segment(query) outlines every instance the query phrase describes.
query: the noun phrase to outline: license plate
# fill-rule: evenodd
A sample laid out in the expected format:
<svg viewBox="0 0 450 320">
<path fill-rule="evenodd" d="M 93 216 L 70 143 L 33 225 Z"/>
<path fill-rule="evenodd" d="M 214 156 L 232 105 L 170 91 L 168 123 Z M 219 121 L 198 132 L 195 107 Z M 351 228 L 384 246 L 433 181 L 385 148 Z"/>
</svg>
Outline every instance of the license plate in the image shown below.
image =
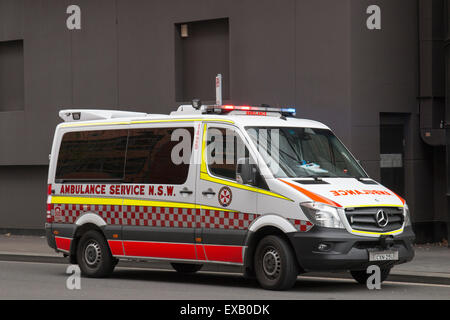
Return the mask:
<svg viewBox="0 0 450 320">
<path fill-rule="evenodd" d="M 387 261 L 398 260 L 398 251 L 373 251 L 369 252 L 369 261 Z"/>
</svg>

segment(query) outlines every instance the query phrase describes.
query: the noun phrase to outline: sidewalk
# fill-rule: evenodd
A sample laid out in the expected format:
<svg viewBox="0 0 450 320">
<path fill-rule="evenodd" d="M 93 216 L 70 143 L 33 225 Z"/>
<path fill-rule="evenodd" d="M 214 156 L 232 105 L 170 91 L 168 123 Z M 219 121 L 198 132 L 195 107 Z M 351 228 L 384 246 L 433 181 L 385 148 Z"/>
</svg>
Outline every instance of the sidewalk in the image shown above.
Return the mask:
<svg viewBox="0 0 450 320">
<path fill-rule="evenodd" d="M 450 284 L 450 250 L 447 246 L 429 245 L 415 245 L 415 258 L 410 262 L 394 267 L 389 278 L 393 280 L 408 282 L 439 283 L 444 284 Z M 57 253 L 47 245 L 46 238 L 36 236 L 0 235 L 0 260 L 40 262 L 63 263 L 68 263 L 61 253 Z M 225 267 L 221 270 L 221 266 L 214 266 L 211 271 L 224 271 L 229 272 L 231 268 Z M 158 263 L 152 263 L 151 266 L 164 267 L 164 264 Z M 343 277 L 349 277 L 343 273 Z"/>
<path fill-rule="evenodd" d="M 11 255 L 43 256 L 44 257 L 62 257 L 62 254 L 56 253 L 53 249 L 48 246 L 45 236 L 27 236 L 13 235 L 9 236 L 5 235 L 0 235 L 0 255 L 10 254 Z"/>
</svg>

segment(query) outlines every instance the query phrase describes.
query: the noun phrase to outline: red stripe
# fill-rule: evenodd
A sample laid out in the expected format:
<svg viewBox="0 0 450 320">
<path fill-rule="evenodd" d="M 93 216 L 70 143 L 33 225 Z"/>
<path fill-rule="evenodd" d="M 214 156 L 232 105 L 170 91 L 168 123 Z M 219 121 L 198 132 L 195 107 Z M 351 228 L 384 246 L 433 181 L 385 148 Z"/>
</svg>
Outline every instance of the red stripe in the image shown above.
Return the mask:
<svg viewBox="0 0 450 320">
<path fill-rule="evenodd" d="M 207 260 L 205 254 L 203 247 L 203 245 L 196 245 L 197 259 L 200 260 Z"/>
<path fill-rule="evenodd" d="M 211 261 L 220 261 L 225 262 L 242 263 L 243 261 L 242 253 L 244 248 L 240 246 L 231 246 L 209 245 L 204 245 L 205 252 L 208 260 Z"/>
<path fill-rule="evenodd" d="M 123 244 L 125 248 L 125 255 L 128 256 L 144 257 L 163 258 L 174 259 L 203 260 L 239 263 L 243 263 L 243 247 L 239 246 L 204 245 L 172 243 L 146 242 L 130 241 L 124 241 Z M 123 251 L 119 251 L 118 244 L 117 245 L 118 254 L 112 253 L 115 255 L 123 255 Z M 121 241 L 113 241 L 119 243 Z"/>
<path fill-rule="evenodd" d="M 118 255 L 123 256 L 124 254 L 122 242 L 121 240 L 108 240 L 108 242 L 112 255 Z"/>
<path fill-rule="evenodd" d="M 65 238 L 55 237 L 55 240 L 57 248 L 62 250 L 69 251 L 70 251 L 70 249 L 71 239 Z"/>
<path fill-rule="evenodd" d="M 162 243 L 154 242 L 146 242 L 124 241 L 125 252 L 127 256 L 147 257 L 162 258 L 185 259 L 196 260 L 195 244 Z"/>
</svg>

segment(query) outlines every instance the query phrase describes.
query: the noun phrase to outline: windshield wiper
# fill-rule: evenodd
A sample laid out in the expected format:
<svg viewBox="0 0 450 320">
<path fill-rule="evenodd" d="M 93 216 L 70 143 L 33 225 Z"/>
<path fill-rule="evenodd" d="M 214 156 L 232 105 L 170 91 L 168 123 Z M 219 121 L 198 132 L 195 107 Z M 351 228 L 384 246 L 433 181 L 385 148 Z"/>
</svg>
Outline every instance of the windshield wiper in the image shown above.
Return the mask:
<svg viewBox="0 0 450 320">
<path fill-rule="evenodd" d="M 347 178 L 356 179 L 360 181 L 364 181 L 371 180 L 373 179 L 365 177 L 361 177 L 343 176 L 333 176 L 327 175 L 321 176 L 317 175 L 313 175 L 311 176 L 306 177 L 309 178 L 313 178 L 317 180 L 319 178 Z"/>
<path fill-rule="evenodd" d="M 324 178 L 332 178 L 332 176 L 326 175 L 311 175 L 307 176 L 298 177 L 299 179 L 303 179 L 312 178 L 317 181 L 323 180 L 321 179 Z"/>
</svg>

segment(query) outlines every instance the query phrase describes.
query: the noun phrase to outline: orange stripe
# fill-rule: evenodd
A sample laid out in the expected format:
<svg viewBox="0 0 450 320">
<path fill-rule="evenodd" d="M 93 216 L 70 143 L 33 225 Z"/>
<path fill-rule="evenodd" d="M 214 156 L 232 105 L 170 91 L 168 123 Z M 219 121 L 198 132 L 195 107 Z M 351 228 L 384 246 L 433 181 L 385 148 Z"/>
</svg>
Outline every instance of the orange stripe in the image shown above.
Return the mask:
<svg viewBox="0 0 450 320">
<path fill-rule="evenodd" d="M 310 198 L 314 201 L 323 203 L 329 205 L 337 207 L 343 207 L 337 203 L 322 196 L 316 194 L 300 187 L 289 182 L 279 179 L 281 181 L 287 184 Z"/>
<path fill-rule="evenodd" d="M 401 200 L 402 204 L 405 205 L 405 201 L 406 202 L 403 198 L 399 196 L 395 193 L 393 191 L 389 190 L 390 191 Z"/>
</svg>

